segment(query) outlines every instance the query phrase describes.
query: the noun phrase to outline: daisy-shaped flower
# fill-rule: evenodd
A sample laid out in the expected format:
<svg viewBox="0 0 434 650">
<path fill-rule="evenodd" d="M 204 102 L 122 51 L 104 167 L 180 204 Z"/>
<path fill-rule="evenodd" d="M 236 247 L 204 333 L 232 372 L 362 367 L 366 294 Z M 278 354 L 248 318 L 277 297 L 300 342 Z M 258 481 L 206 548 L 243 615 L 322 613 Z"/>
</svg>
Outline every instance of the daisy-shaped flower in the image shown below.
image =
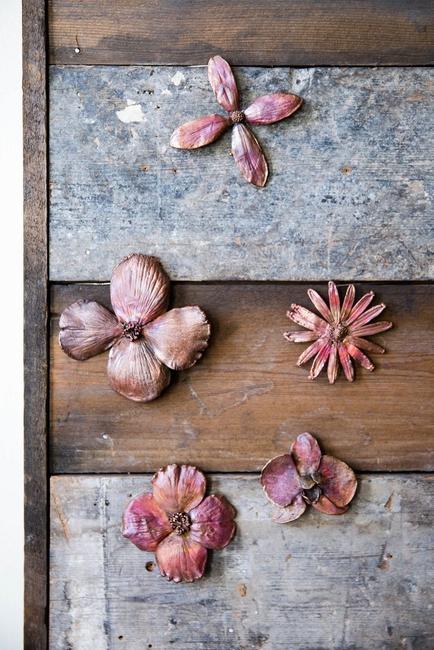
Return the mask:
<svg viewBox="0 0 434 650">
<path fill-rule="evenodd" d="M 268 167 L 266 159 L 259 143 L 247 125 L 261 125 L 274 123 L 290 116 L 302 105 L 303 99 L 296 95 L 287 93 L 276 93 L 262 96 L 258 98 L 244 110 L 240 110 L 239 94 L 236 82 L 229 64 L 220 55 L 210 58 L 208 65 L 208 77 L 218 103 L 230 115 L 226 116 L 218 114 L 208 115 L 186 123 L 176 129 L 172 135 L 170 142 L 171 146 L 182 149 L 196 149 L 214 141 L 232 125 L 232 154 L 243 176 L 249 183 L 261 187 L 265 185 L 268 175 Z"/>
<path fill-rule="evenodd" d="M 293 303 L 287 314 L 288 318 L 297 324 L 304 327 L 309 331 L 287 332 L 284 335 L 287 340 L 294 342 L 313 342 L 300 356 L 297 362 L 298 367 L 314 358 L 309 375 L 309 379 L 315 379 L 328 361 L 327 370 L 329 383 L 333 384 L 337 378 L 340 361 L 347 381 L 354 381 L 353 359 L 372 372 L 374 365 L 362 351 L 381 354 L 386 350 L 380 346 L 364 337 L 387 331 L 393 324 L 387 321 L 371 323 L 386 307 L 383 303 L 367 309 L 375 296 L 373 291 L 367 292 L 354 306 L 355 292 L 355 285 L 349 284 L 341 306 L 337 288 L 334 282 L 328 282 L 329 307 L 317 292 L 312 289 L 307 290 L 309 297 L 321 316 L 319 316 L 302 306 Z"/>
<path fill-rule="evenodd" d="M 170 383 L 170 369 L 182 370 L 193 366 L 207 347 L 210 334 L 210 326 L 204 313 L 197 305 L 168 310 L 170 281 L 157 258 L 134 253 L 120 262 L 113 271 L 110 288 L 113 313 L 95 301 L 78 300 L 61 313 L 59 341 L 62 348 L 70 357 L 79 360 L 87 359 L 110 348 L 108 363 L 108 376 L 111 387 L 120 394 L 134 401 L 145 402 L 155 399 Z"/>
<path fill-rule="evenodd" d="M 333 515 L 344 514 L 348 509 L 348 505 L 354 496 L 357 486 L 357 481 L 353 470 L 344 462 L 328 455 L 322 455 L 317 440 L 309 433 L 301 433 L 292 444 L 289 453 L 271 459 L 264 467 L 261 474 L 261 483 L 268 498 L 276 507 L 272 519 L 278 523 L 285 523 L 295 520 L 303 514 L 308 504 L 323 513 Z"/>
<path fill-rule="evenodd" d="M 185 465 L 179 466 L 174 464 L 158 471 L 152 479 L 152 493 L 146 493 L 133 498 L 125 510 L 123 518 L 123 534 L 141 550 L 154 552 L 161 574 L 169 580 L 191 582 L 203 576 L 207 558 L 207 549 L 221 549 L 228 545 L 235 534 L 234 509 L 224 496 L 218 495 L 205 496 L 206 482 L 204 475 L 194 467 Z"/>
</svg>

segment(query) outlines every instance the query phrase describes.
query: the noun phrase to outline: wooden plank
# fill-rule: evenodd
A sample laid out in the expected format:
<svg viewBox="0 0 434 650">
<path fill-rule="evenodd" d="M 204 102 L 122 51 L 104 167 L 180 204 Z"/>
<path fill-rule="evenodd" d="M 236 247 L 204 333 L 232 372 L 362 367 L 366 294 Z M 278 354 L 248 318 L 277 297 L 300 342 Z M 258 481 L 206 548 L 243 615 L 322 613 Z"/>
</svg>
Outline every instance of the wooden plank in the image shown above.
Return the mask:
<svg viewBox="0 0 434 650">
<path fill-rule="evenodd" d="M 134 472 L 151 471 L 168 462 L 195 462 L 207 471 L 254 471 L 260 469 L 267 459 L 284 451 L 292 437 L 305 430 L 318 434 L 325 449 L 349 462 L 356 470 L 434 470 L 434 356 L 433 350 L 434 286 L 415 284 L 358 285 L 358 294 L 373 288 L 378 301 L 389 305 L 384 317 L 396 323 L 394 329 L 377 338 L 388 350 L 384 356 L 375 356 L 376 372 L 357 369 L 357 381 L 350 385 L 341 377 L 333 387 L 322 376 L 313 383 L 307 379 L 307 369 L 295 367 L 296 360 L 305 346 L 287 343 L 281 334 L 291 327 L 285 315 L 291 301 L 307 305 L 306 284 L 177 284 L 173 303 L 177 305 L 198 304 L 204 308 L 212 323 L 213 331 L 210 348 L 196 367 L 178 375 L 163 396 L 150 404 L 137 404 L 123 398 L 109 388 L 106 374 L 107 354 L 82 362 L 71 360 L 60 349 L 57 342 L 57 317 L 61 310 L 78 298 L 96 299 L 109 306 L 109 287 L 97 285 L 57 285 L 53 287 L 52 301 L 53 307 L 51 350 L 51 457 L 53 473 L 94 472 Z M 323 285 L 315 287 L 324 294 Z"/>
<path fill-rule="evenodd" d="M 406 65 L 432 63 L 434 59 L 434 32 L 432 4 L 427 0 L 353 0 L 349 3 L 338 0 L 270 0 L 259 5 L 255 0 L 240 0 L 236 3 L 224 0 L 205 3 L 200 0 L 119 0 L 114 7 L 112 0 L 89 0 L 84 4 L 71 0 L 50 0 L 50 59 L 52 63 L 117 64 L 201 64 L 213 53 L 224 53 L 239 65 Z"/>
<path fill-rule="evenodd" d="M 22 8 L 23 22 L 23 110 L 24 132 L 24 289 L 25 347 L 24 370 L 25 392 L 24 435 L 25 489 L 25 553 L 24 568 L 25 584 L 24 607 L 24 649 L 29 650 L 41 650 L 46 647 L 47 639 L 46 619 L 47 595 L 47 528 L 48 524 L 47 453 L 47 365 L 48 351 L 47 328 L 48 324 L 47 291 L 47 183 L 46 160 L 46 69 L 45 46 L 45 0 L 23 0 Z"/>
<path fill-rule="evenodd" d="M 276 125 L 255 129 L 271 163 L 271 178 L 264 191 L 251 187 L 241 178 L 229 153 L 229 135 L 208 147 L 194 152 L 174 150 L 169 145 L 170 134 L 176 125 L 194 117 L 218 110 L 204 68 L 86 67 L 52 67 L 50 94 L 50 276 L 53 281 L 108 280 L 114 265 L 128 252 L 139 250 L 161 257 L 172 278 L 180 280 L 327 280 L 332 277 L 362 280 L 421 280 L 434 278 L 432 250 L 434 245 L 433 186 L 434 114 L 432 110 L 433 68 L 398 69 L 241 69 L 237 71 L 245 103 L 260 94 L 291 88 L 306 98 L 306 106 L 291 119 Z"/>
<path fill-rule="evenodd" d="M 296 522 L 284 526 L 271 523 L 269 506 L 255 476 L 211 476 L 212 490 L 224 493 L 237 508 L 238 535 L 225 550 L 213 553 L 209 570 L 201 581 L 193 584 L 173 584 L 160 577 L 151 554 L 139 551 L 119 532 L 122 512 L 131 495 L 149 490 L 149 476 L 119 477 L 52 477 L 51 482 L 52 507 L 51 546 L 51 650 L 167 648 L 171 647 L 213 650 L 258 648 L 318 650 L 370 649 L 429 648 L 434 645 L 434 620 L 431 612 L 434 595 L 434 483 L 432 475 L 361 475 L 358 495 L 349 512 L 340 518 L 323 515 L 311 510 Z"/>
</svg>

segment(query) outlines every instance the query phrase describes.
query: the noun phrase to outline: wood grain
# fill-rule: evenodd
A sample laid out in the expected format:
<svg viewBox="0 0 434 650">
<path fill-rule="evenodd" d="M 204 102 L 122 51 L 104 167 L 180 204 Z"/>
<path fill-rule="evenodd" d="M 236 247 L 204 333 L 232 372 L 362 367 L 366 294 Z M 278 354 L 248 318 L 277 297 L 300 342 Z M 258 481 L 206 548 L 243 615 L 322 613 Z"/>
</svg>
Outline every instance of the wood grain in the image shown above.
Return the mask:
<svg viewBox="0 0 434 650">
<path fill-rule="evenodd" d="M 175 376 L 172 384 L 162 397 L 146 405 L 134 403 L 116 394 L 109 388 L 106 375 L 107 353 L 84 362 L 72 361 L 60 349 L 57 342 L 57 318 L 62 309 L 79 298 L 95 299 L 109 305 L 109 287 L 98 285 L 54 285 L 52 294 L 51 383 L 51 465 L 53 473 L 96 472 L 133 472 L 152 471 L 169 462 L 194 462 L 208 471 L 254 471 L 260 469 L 267 459 L 285 451 L 296 434 L 306 430 L 318 435 L 325 449 L 349 462 L 356 470 L 434 470 L 434 357 L 433 350 L 434 286 L 419 284 L 358 284 L 358 294 L 374 288 L 377 302 L 384 301 L 388 307 L 383 318 L 394 322 L 395 328 L 376 339 L 388 349 L 384 356 L 372 356 L 377 368 L 373 373 L 358 368 L 355 384 L 348 384 L 342 377 L 331 387 L 323 375 L 313 383 L 307 379 L 307 369 L 295 367 L 296 360 L 305 346 L 287 343 L 281 334 L 292 327 L 285 315 L 291 302 L 309 305 L 306 290 L 309 285 L 239 283 L 182 284 L 175 285 L 174 300 L 175 305 L 199 304 L 211 319 L 213 331 L 210 347 L 197 367 Z M 318 287 L 324 295 L 324 284 Z"/>
<path fill-rule="evenodd" d="M 121 536 L 120 525 L 123 510 L 132 495 L 149 490 L 149 476 L 98 477 L 52 477 L 51 482 L 51 594 L 50 598 L 51 650 L 123 650 L 164 649 L 225 650 L 262 649 L 285 650 L 350 650 L 394 650 L 401 648 L 426 650 L 434 646 L 434 621 L 431 613 L 434 594 L 434 476 L 401 475 L 360 475 L 358 493 L 349 512 L 341 517 L 325 516 L 311 510 L 293 524 L 278 525 L 271 522 L 271 509 L 260 487 L 257 476 L 210 476 L 211 490 L 225 494 L 237 509 L 238 535 L 226 549 L 213 553 L 205 578 L 195 584 L 172 584 L 162 578 L 153 563 L 153 554 L 142 552 Z"/>
<path fill-rule="evenodd" d="M 47 405 L 48 383 L 47 362 L 48 358 L 47 257 L 47 181 L 46 148 L 46 70 L 45 47 L 45 0 L 23 0 L 23 110 L 24 132 L 24 291 L 25 345 L 24 368 L 25 395 L 24 430 L 25 496 L 25 553 L 24 568 L 25 584 L 24 607 L 24 650 L 44 650 L 47 642 L 46 615 L 47 599 L 47 536 L 48 514 L 47 463 Z"/>
<path fill-rule="evenodd" d="M 433 37 L 434 33 L 432 4 L 427 0 L 353 0 L 349 3 L 342 0 L 272 0 L 259 4 L 254 0 L 222 0 L 206 3 L 200 0 L 118 0 L 115 4 L 110 0 L 88 0 L 83 4 L 74 0 L 49 0 L 50 63 L 122 64 L 203 64 L 211 54 L 220 53 L 243 65 L 397 65 L 430 64 L 434 59 Z"/>
<path fill-rule="evenodd" d="M 327 280 L 331 277 L 361 280 L 421 280 L 434 278 L 433 248 L 434 244 L 434 180 L 432 154 L 434 147 L 434 113 L 432 109 L 434 69 L 422 68 L 403 69 L 331 68 L 294 70 L 249 68 L 237 70 L 244 106 L 259 94 L 292 89 L 305 97 L 306 104 L 294 117 L 279 124 L 255 128 L 272 168 L 269 184 L 261 191 L 245 183 L 229 153 L 230 135 L 199 151 L 177 151 L 168 145 L 174 127 L 194 117 L 218 110 L 204 68 L 94 67 L 51 67 L 50 94 L 50 276 L 53 281 L 108 281 L 113 267 L 126 253 L 139 250 L 161 257 L 173 280 Z"/>
</svg>

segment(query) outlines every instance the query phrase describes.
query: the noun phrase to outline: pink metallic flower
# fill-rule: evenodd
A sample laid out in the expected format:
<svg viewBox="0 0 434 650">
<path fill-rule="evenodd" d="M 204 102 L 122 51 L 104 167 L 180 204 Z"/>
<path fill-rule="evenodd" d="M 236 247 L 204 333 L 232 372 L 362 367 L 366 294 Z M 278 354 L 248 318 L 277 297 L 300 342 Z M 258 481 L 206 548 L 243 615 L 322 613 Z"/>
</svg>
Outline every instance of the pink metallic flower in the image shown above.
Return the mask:
<svg viewBox="0 0 434 650">
<path fill-rule="evenodd" d="M 207 347 L 210 334 L 210 326 L 204 313 L 198 306 L 188 306 L 167 311 L 170 281 L 157 258 L 133 253 L 120 262 L 113 271 L 110 288 L 113 313 L 95 301 L 78 300 L 61 313 L 59 341 L 62 348 L 70 357 L 80 360 L 87 359 L 110 348 L 108 363 L 108 376 L 111 387 L 122 395 L 134 401 L 145 402 L 155 399 L 170 383 L 170 369 L 182 370 L 193 366 Z"/>
<path fill-rule="evenodd" d="M 340 361 L 347 381 L 354 381 L 354 371 L 352 359 L 371 372 L 374 368 L 373 363 L 361 350 L 382 354 L 385 350 L 379 345 L 368 340 L 364 337 L 384 332 L 392 327 L 392 323 L 387 321 L 371 323 L 385 308 L 384 303 L 367 309 L 375 295 L 372 290 L 366 294 L 354 305 L 355 285 L 349 284 L 341 306 L 336 283 L 328 282 L 329 307 L 314 289 L 308 289 L 308 295 L 321 317 L 300 305 L 292 304 L 287 314 L 288 318 L 299 325 L 305 327 L 308 331 L 286 332 L 283 336 L 290 342 L 312 342 L 310 346 L 301 354 L 297 362 L 298 367 L 314 357 L 308 379 L 315 379 L 328 361 L 327 370 L 329 383 L 333 384 L 337 378 Z"/>
<path fill-rule="evenodd" d="M 192 582 L 203 576 L 207 558 L 207 549 L 222 549 L 229 544 L 235 534 L 236 526 L 234 521 L 235 511 L 225 497 L 220 495 L 212 495 L 205 497 L 206 483 L 204 475 L 194 467 L 186 465 L 179 466 L 174 464 L 159 470 L 152 479 L 153 492 L 140 495 L 132 499 L 124 512 L 123 521 L 123 534 L 141 550 L 154 552 L 161 574 L 174 582 Z"/>
<path fill-rule="evenodd" d="M 276 93 L 259 97 L 245 110 L 240 110 L 239 94 L 236 82 L 229 64 L 220 56 L 215 56 L 208 61 L 208 77 L 218 103 L 223 109 L 229 113 L 229 117 L 216 114 L 205 116 L 186 123 L 176 129 L 172 135 L 170 142 L 171 146 L 182 149 L 195 149 L 213 142 L 232 125 L 232 154 L 244 178 L 250 183 L 262 187 L 266 184 L 268 173 L 268 165 L 260 145 L 246 124 L 255 125 L 271 124 L 288 117 L 301 107 L 303 100 L 299 96 L 287 93 Z"/>
<path fill-rule="evenodd" d="M 292 521 L 302 516 L 308 503 L 322 513 L 333 515 L 344 514 L 348 509 L 348 505 L 353 498 L 357 487 L 357 482 L 354 472 L 346 463 L 328 455 L 322 455 L 317 440 L 309 433 L 301 433 L 292 444 L 289 453 L 274 458 L 267 463 L 261 472 L 261 483 L 268 498 L 276 507 L 272 517 L 274 522 L 283 523 Z"/>
</svg>

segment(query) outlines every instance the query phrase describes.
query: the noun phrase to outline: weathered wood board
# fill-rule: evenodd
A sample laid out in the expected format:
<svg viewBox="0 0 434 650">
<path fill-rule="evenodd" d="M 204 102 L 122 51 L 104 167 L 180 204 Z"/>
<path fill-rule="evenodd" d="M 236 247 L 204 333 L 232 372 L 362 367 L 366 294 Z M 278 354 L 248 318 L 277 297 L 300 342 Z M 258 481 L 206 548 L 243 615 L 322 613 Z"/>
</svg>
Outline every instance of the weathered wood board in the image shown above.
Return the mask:
<svg viewBox="0 0 434 650">
<path fill-rule="evenodd" d="M 358 494 L 349 512 L 341 517 L 330 517 L 311 510 L 293 524 L 279 525 L 270 522 L 271 509 L 258 483 L 258 476 L 219 475 L 211 477 L 212 491 L 224 493 L 236 507 L 238 530 L 235 540 L 225 550 L 214 553 L 205 577 L 197 583 L 176 585 L 161 578 L 150 553 L 141 552 L 120 535 L 121 513 L 132 495 L 149 489 L 149 476 L 99 477 L 52 477 L 51 486 L 50 650 L 130 650 L 184 648 L 213 650 L 270 649 L 385 650 L 426 650 L 434 646 L 434 482 L 430 476 L 400 475 L 361 475 Z"/>
<path fill-rule="evenodd" d="M 417 280 L 433 278 L 433 186 L 434 114 L 432 110 L 434 68 L 402 68 L 236 69 L 245 104 L 259 94 L 280 90 L 292 90 L 304 96 L 307 104 L 289 121 L 255 130 L 267 154 L 271 168 L 270 183 L 261 191 L 242 180 L 229 153 L 229 135 L 204 149 L 193 152 L 174 150 L 168 144 L 173 127 L 194 117 L 218 110 L 203 67 L 104 67 L 69 66 L 50 68 L 50 278 L 59 281 L 86 280 L 107 281 L 116 262 L 127 252 L 138 251 L 159 255 L 174 279 L 187 280 L 326 280 L 332 277 L 365 280 Z"/>
<path fill-rule="evenodd" d="M 385 355 L 372 357 L 377 367 L 373 373 L 357 368 L 357 380 L 351 385 L 341 376 L 333 387 L 328 384 L 326 375 L 310 382 L 307 369 L 296 367 L 296 360 L 306 345 L 289 344 L 282 335 L 287 329 L 300 329 L 288 322 L 286 311 L 292 301 L 308 305 L 307 284 L 180 284 L 175 285 L 174 305 L 199 304 L 204 308 L 212 323 L 212 336 L 209 350 L 194 368 L 174 376 L 173 383 L 160 398 L 148 404 L 134 403 L 113 392 L 109 387 L 106 373 L 107 353 L 84 362 L 73 361 L 61 351 L 57 339 L 58 314 L 78 298 L 94 299 L 110 306 L 108 285 L 54 285 L 52 293 L 52 308 L 50 424 L 51 466 L 53 473 L 151 471 L 168 462 L 195 462 L 208 471 L 254 471 L 260 469 L 267 459 L 286 450 L 292 437 L 305 430 L 318 434 L 326 449 L 347 461 L 357 470 L 434 470 L 434 285 L 410 284 L 357 285 L 358 296 L 373 287 L 377 301 L 388 304 L 383 318 L 395 322 L 395 328 L 375 339 L 388 349 Z M 324 295 L 324 285 L 315 286 Z"/>
<path fill-rule="evenodd" d="M 423 64 L 434 63 L 434 31 L 432 5 L 429 0 L 353 0 L 348 3 L 341 0 L 271 0 L 259 4 L 256 0 L 214 0 L 208 4 L 200 0 L 116 0 L 87 0 L 84 6 L 75 0 L 50 0 L 49 36 L 51 61 L 55 63 L 117 64 L 152 63 L 201 64 L 210 53 L 219 52 L 231 57 L 237 64 L 256 65 L 280 65 Z"/>
</svg>

